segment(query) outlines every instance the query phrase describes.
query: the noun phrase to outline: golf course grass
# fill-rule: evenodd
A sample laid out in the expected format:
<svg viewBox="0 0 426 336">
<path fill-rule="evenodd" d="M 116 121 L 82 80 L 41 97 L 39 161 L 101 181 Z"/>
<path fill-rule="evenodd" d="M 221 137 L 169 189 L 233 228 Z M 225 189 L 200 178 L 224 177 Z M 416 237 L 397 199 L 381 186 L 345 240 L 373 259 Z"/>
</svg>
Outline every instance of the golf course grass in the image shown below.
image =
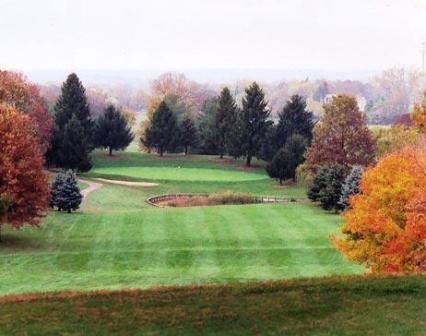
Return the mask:
<svg viewBox="0 0 426 336">
<path fill-rule="evenodd" d="M 304 198 L 304 188 L 296 185 L 278 189 L 277 182 L 266 177 L 263 167 L 254 168 L 250 173 L 240 170 L 240 162 L 229 161 L 224 163 L 214 157 L 193 156 L 189 157 L 169 157 L 159 160 L 157 156 L 127 152 L 111 158 L 106 157 L 104 153 L 98 151 L 94 158 L 94 169 L 83 178 L 97 177 L 96 169 L 111 167 L 124 176 L 129 163 L 134 167 L 140 166 L 142 171 L 176 170 L 175 165 L 191 169 L 210 170 L 210 177 L 219 176 L 219 181 L 166 181 L 157 187 L 148 188 L 116 185 L 107 183 L 91 194 L 80 210 L 72 214 L 52 212 L 44 219 L 40 228 L 26 227 L 20 231 L 4 228 L 0 252 L 0 294 L 7 294 L 46 291 L 112 289 L 135 287 L 142 288 L 161 285 L 180 285 L 258 281 L 305 277 L 364 273 L 362 267 L 344 261 L 342 257 L 331 245 L 328 238 L 329 234 L 337 232 L 340 218 L 303 201 L 285 204 L 266 204 L 160 209 L 149 206 L 145 201 L 150 196 L 171 192 L 209 192 L 220 190 L 251 191 L 255 194 L 269 194 L 298 199 Z M 232 174 L 244 176 L 251 174 L 262 178 L 254 181 L 226 182 L 220 179 L 222 174 Z M 150 168 L 142 169 L 145 164 Z"/>
<path fill-rule="evenodd" d="M 90 293 L 64 293 L 0 298 L 0 329 L 3 335 L 181 335 L 380 335 L 424 335 L 426 331 L 426 316 L 423 311 L 426 304 L 426 278 L 419 276 L 406 277 L 373 278 L 365 277 L 345 277 L 217 286 L 169 288 Z"/>
<path fill-rule="evenodd" d="M 229 182 L 235 182 L 257 180 L 261 180 L 267 178 L 266 176 L 254 173 L 225 170 L 198 168 L 183 168 L 179 166 L 175 167 L 123 167 L 97 168 L 93 169 L 93 173 L 95 174 L 111 176 L 123 176 L 149 180 L 162 180 L 185 181 L 206 181 Z"/>
</svg>

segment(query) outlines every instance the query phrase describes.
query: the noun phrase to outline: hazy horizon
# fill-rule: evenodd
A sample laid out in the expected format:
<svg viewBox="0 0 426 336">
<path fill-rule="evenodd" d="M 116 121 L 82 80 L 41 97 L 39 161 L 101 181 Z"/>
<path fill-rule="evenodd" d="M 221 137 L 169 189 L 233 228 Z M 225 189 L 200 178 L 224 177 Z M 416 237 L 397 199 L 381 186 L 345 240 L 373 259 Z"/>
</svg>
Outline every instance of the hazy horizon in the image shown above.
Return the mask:
<svg viewBox="0 0 426 336">
<path fill-rule="evenodd" d="M 365 79 L 390 67 L 421 68 L 421 44 L 426 38 L 426 2 L 413 0 L 341 1 L 334 0 L 318 1 L 307 0 L 297 1 L 257 0 L 207 1 L 186 0 L 175 2 L 166 0 L 148 1 L 129 0 L 120 2 L 95 0 L 87 2 L 81 0 L 33 1 L 0 0 L 0 28 L 2 40 L 2 51 L 0 55 L 0 68 L 23 71 L 34 81 L 58 81 L 55 74 L 79 72 L 91 82 L 90 73 L 111 78 L 112 73 L 121 73 L 121 80 L 132 80 L 133 74 L 147 74 L 146 81 L 165 71 L 184 72 L 190 78 L 201 81 L 223 82 L 254 77 L 270 82 L 278 80 L 312 78 L 345 79 Z"/>
</svg>

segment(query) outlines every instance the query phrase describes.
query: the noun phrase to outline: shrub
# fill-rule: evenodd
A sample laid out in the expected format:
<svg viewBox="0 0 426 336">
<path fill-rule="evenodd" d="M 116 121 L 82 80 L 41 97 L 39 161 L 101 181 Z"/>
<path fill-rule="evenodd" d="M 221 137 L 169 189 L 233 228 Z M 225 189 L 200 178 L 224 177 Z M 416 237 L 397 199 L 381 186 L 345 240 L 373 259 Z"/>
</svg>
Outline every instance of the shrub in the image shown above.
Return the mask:
<svg viewBox="0 0 426 336">
<path fill-rule="evenodd" d="M 349 207 L 349 201 L 352 196 L 360 193 L 359 186 L 360 182 L 364 169 L 360 166 L 356 166 L 352 168 L 350 173 L 346 178 L 342 187 L 342 190 L 339 202 L 341 209 L 344 210 Z"/>
<path fill-rule="evenodd" d="M 328 210 L 334 209 L 337 213 L 341 208 L 339 202 L 342 190 L 342 186 L 344 182 L 345 178 L 345 170 L 343 166 L 339 165 L 332 165 L 330 166 L 326 166 L 321 168 L 315 178 L 311 187 L 308 192 L 308 197 L 313 201 L 318 201 L 323 209 Z"/>
<path fill-rule="evenodd" d="M 51 206 L 52 208 L 56 207 L 60 211 L 66 211 L 69 213 L 73 210 L 77 210 L 82 200 L 82 196 L 79 189 L 75 175 L 70 169 L 64 174 L 62 173 L 58 174 L 52 186 L 51 197 Z"/>
<path fill-rule="evenodd" d="M 209 203 L 212 204 L 226 205 L 227 204 L 248 204 L 257 203 L 257 198 L 254 196 L 248 193 L 244 193 L 228 191 L 217 193 L 216 193 L 209 195 Z"/>
</svg>

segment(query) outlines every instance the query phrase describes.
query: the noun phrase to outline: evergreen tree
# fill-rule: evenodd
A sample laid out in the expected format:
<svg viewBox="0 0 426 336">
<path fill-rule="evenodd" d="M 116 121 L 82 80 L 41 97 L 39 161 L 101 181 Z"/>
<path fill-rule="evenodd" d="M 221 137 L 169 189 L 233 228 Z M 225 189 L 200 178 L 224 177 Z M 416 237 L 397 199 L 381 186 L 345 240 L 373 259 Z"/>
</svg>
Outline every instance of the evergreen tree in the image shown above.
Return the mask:
<svg viewBox="0 0 426 336">
<path fill-rule="evenodd" d="M 212 131 L 214 138 L 215 144 L 219 151 L 220 158 L 223 158 L 226 148 L 232 145 L 232 141 L 231 138 L 232 132 L 235 132 L 234 127 L 236 123 L 236 116 L 237 108 L 234 100 L 228 88 L 224 87 L 220 94 L 218 103 L 218 107 L 214 116 L 213 121 L 212 127 Z"/>
<path fill-rule="evenodd" d="M 328 210 L 334 209 L 337 213 L 341 208 L 339 202 L 342 190 L 342 186 L 345 180 L 345 168 L 340 165 L 323 166 L 314 179 L 313 183 L 308 192 L 308 197 L 313 201 L 318 201 L 323 209 Z"/>
<path fill-rule="evenodd" d="M 71 170 L 70 170 L 65 173 L 61 173 L 57 175 L 55 180 L 52 185 L 51 192 L 51 207 L 53 208 L 57 207 L 58 211 L 66 211 L 69 213 L 78 209 L 81 203 L 82 199 L 82 195 L 80 192 L 75 175 Z"/>
<path fill-rule="evenodd" d="M 63 84 L 61 90 L 61 94 L 58 99 L 54 108 L 55 114 L 55 123 L 60 131 L 64 129 L 66 125 L 70 120 L 74 115 L 79 120 L 80 124 L 84 131 L 85 138 L 91 141 L 92 137 L 93 127 L 94 125 L 90 115 L 90 111 L 84 87 L 76 74 L 72 72 Z"/>
<path fill-rule="evenodd" d="M 279 148 L 283 146 L 290 137 L 294 134 L 299 134 L 305 138 L 310 143 L 312 138 L 313 122 L 313 113 L 307 109 L 306 100 L 301 96 L 297 95 L 293 95 L 287 102 L 280 113 L 278 115 L 279 120 L 276 128 L 275 139 L 275 145 Z"/>
<path fill-rule="evenodd" d="M 202 107 L 201 112 L 197 120 L 197 131 L 199 138 L 198 145 L 199 143 L 199 150 L 204 154 L 217 154 L 217 150 L 214 139 L 213 133 L 213 122 L 216 111 L 218 107 L 218 97 L 214 97 L 210 99 L 208 99 L 204 102 Z"/>
<path fill-rule="evenodd" d="M 51 145 L 47 155 L 48 164 L 68 168 L 61 164 L 69 162 L 66 158 L 70 143 L 68 141 L 68 146 L 66 150 L 62 146 L 65 129 L 74 116 L 78 122 L 81 128 L 81 133 L 84 143 L 79 142 L 79 146 L 85 146 L 84 152 L 90 152 L 93 148 L 94 137 L 93 134 L 94 125 L 90 115 L 90 110 L 85 93 L 85 89 L 76 74 L 72 73 L 63 84 L 61 89 L 61 93 L 54 107 L 54 125 L 53 134 L 51 138 Z M 87 166 L 87 162 L 82 162 L 82 166 Z M 81 147 L 74 151 L 82 152 Z M 73 169 L 77 165 L 73 163 Z"/>
<path fill-rule="evenodd" d="M 104 112 L 98 119 L 96 123 L 95 134 L 96 142 L 97 146 L 109 149 L 109 155 L 111 156 L 113 150 L 123 150 L 132 142 L 134 137 L 126 119 L 121 112 L 112 105 L 109 105 L 104 111 Z"/>
<path fill-rule="evenodd" d="M 272 178 L 278 178 L 281 185 L 283 180 L 290 179 L 295 179 L 296 172 L 296 168 L 303 162 L 304 158 L 304 153 L 307 146 L 307 142 L 305 138 L 298 134 L 293 134 L 287 141 L 283 148 L 280 149 L 275 155 L 270 163 L 266 167 L 268 175 Z"/>
<path fill-rule="evenodd" d="M 245 90 L 245 96 L 242 101 L 243 108 L 242 109 L 240 118 L 241 136 L 241 148 L 242 152 L 246 157 L 246 166 L 250 167 L 253 156 L 259 156 L 262 145 L 265 139 L 268 128 L 272 123 L 269 119 L 270 111 L 267 107 L 263 91 L 255 81 L 252 85 Z"/>
<path fill-rule="evenodd" d="M 179 143 L 183 146 L 185 151 L 185 155 L 189 154 L 188 153 L 188 150 L 190 146 L 194 145 L 197 140 L 197 130 L 195 126 L 195 124 L 193 120 L 189 115 L 185 115 L 179 124 Z"/>
<path fill-rule="evenodd" d="M 364 171 L 364 169 L 360 166 L 354 166 L 349 174 L 346 178 L 342 187 L 341 195 L 339 200 L 339 204 L 340 208 L 344 210 L 349 207 L 349 200 L 351 196 L 355 195 L 360 193 L 359 184 Z"/>
<path fill-rule="evenodd" d="M 87 146 L 84 129 L 75 115 L 74 115 L 65 126 L 62 134 L 58 159 L 59 165 L 64 168 L 71 169 L 75 169 L 82 172 L 90 170 L 91 166 L 89 155 L 89 150 Z"/>
<path fill-rule="evenodd" d="M 176 117 L 174 113 L 172 112 L 163 100 L 155 111 L 152 118 L 152 122 L 151 126 L 147 130 L 145 136 L 145 142 L 151 144 L 152 147 L 156 148 L 161 157 L 164 153 L 164 152 L 174 146 L 176 142 L 178 133 L 178 129 Z"/>
</svg>

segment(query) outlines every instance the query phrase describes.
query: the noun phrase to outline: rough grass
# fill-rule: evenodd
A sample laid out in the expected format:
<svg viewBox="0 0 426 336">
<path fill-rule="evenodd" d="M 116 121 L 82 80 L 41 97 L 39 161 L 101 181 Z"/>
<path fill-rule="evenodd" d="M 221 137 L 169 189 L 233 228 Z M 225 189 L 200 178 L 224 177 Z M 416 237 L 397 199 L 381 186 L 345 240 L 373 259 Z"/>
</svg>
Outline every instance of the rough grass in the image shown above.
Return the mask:
<svg viewBox="0 0 426 336">
<path fill-rule="evenodd" d="M 81 294 L 77 293 L 65 293 L 0 299 L 0 329 L 2 335 L 198 335 L 373 335 L 424 335 L 426 331 L 426 316 L 423 311 L 426 304 L 426 277 L 372 278 L 365 277 L 316 279 L 266 283 L 200 287 L 168 288 L 142 291 L 138 290 Z"/>
</svg>

